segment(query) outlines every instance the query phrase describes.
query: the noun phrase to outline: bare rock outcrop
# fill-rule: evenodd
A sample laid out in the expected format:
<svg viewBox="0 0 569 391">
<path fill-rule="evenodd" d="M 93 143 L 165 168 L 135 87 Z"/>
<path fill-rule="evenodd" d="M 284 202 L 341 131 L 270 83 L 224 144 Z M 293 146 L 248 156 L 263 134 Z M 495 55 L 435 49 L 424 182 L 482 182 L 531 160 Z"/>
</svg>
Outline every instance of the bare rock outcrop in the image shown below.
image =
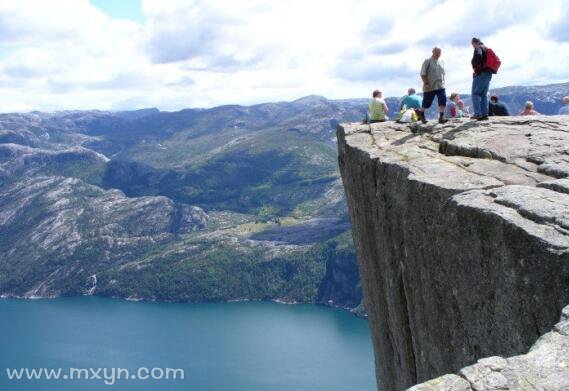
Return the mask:
<svg viewBox="0 0 569 391">
<path fill-rule="evenodd" d="M 569 349 L 564 334 L 551 331 L 569 300 L 569 178 L 569 117 L 511 117 L 482 122 L 457 120 L 444 125 L 402 125 L 394 123 L 338 126 L 339 162 L 351 217 L 365 300 L 372 330 L 378 386 L 382 390 L 400 390 L 445 374 L 462 372 L 458 375 L 447 375 L 420 389 L 450 390 L 525 389 L 513 380 L 525 370 L 537 375 L 530 382 L 545 378 L 527 368 L 538 368 L 542 349 L 554 349 L 569 357 Z M 548 379 L 559 378 L 543 390 L 561 390 L 569 377 L 569 368 L 561 366 Z M 494 378 L 494 373 L 502 376 L 495 388 L 478 386 L 475 379 Z M 513 357 L 509 359 L 497 358 L 478 360 L 494 356 Z"/>
<path fill-rule="evenodd" d="M 467 391 L 520 390 L 536 390 L 559 391 L 569 390 L 569 305 L 563 311 L 561 319 L 552 331 L 539 338 L 527 354 L 509 358 L 493 357 L 481 359 L 475 364 L 465 368 L 455 375 L 446 375 L 412 387 L 409 391 L 440 391 L 444 390 Z"/>
</svg>

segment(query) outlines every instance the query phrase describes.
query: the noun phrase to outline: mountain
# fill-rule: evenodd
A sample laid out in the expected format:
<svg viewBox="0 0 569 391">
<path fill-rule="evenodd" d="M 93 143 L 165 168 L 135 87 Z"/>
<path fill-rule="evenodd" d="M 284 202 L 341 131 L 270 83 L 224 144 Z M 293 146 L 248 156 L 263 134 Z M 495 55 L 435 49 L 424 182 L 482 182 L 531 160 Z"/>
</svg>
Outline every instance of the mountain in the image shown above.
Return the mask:
<svg viewBox="0 0 569 391">
<path fill-rule="evenodd" d="M 314 302 L 353 308 L 361 303 L 361 290 L 343 190 L 338 171 L 335 130 L 339 122 L 361 121 L 365 115 L 368 99 L 329 100 L 319 96 L 309 96 L 290 102 L 267 103 L 251 106 L 228 105 L 206 109 L 186 109 L 172 113 L 149 109 L 126 112 L 86 111 L 38 112 L 0 114 L 0 295 L 14 297 L 47 297 L 84 294 L 153 300 L 182 301 L 268 299 L 296 302 Z M 552 102 L 567 93 L 568 83 L 541 87 L 509 87 L 497 91 L 507 103 L 533 99 L 538 109 L 550 104 L 553 112 L 557 107 Z M 398 98 L 386 99 L 393 112 L 398 107 Z"/>
<path fill-rule="evenodd" d="M 335 128 L 340 121 L 361 120 L 366 107 L 351 101 L 330 101 L 321 97 L 308 97 L 292 102 L 271 103 L 247 107 L 231 105 L 207 109 L 188 109 L 177 112 L 162 112 L 152 109 L 133 112 L 74 111 L 0 115 L 0 247 L 0 294 L 4 296 L 35 297 L 88 294 L 138 299 L 180 301 L 271 299 L 292 302 L 317 302 L 354 308 L 362 302 L 355 256 L 336 161 Z"/>
</svg>

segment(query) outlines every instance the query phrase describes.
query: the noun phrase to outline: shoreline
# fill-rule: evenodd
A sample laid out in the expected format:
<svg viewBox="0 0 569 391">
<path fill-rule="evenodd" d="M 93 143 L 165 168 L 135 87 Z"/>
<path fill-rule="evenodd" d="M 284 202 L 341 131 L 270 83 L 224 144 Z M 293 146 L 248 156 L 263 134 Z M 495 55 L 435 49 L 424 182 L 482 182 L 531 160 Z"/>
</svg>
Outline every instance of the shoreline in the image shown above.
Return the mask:
<svg viewBox="0 0 569 391">
<path fill-rule="evenodd" d="M 356 317 L 368 320 L 367 314 L 358 312 L 356 307 L 353 308 L 340 306 L 333 303 L 311 302 L 305 302 L 289 301 L 283 298 L 267 299 L 255 299 L 243 298 L 222 300 L 186 301 L 164 300 L 160 300 L 136 297 L 129 297 L 105 296 L 91 295 L 55 296 L 19 296 L 15 295 L 1 294 L 0 300 L 16 300 L 23 301 L 52 300 L 70 298 L 95 297 L 102 299 L 109 299 L 118 300 L 126 302 L 139 302 L 173 304 L 230 304 L 254 302 L 258 302 L 273 303 L 281 305 L 311 305 L 346 311 Z"/>
</svg>

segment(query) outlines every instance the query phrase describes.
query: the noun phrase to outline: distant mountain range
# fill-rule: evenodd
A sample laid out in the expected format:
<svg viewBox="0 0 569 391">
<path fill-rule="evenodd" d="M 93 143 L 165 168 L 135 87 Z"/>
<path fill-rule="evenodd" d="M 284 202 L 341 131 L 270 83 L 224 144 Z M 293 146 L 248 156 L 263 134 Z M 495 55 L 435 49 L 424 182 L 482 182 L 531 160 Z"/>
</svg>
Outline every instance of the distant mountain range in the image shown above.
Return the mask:
<svg viewBox="0 0 569 391">
<path fill-rule="evenodd" d="M 86 111 L 40 112 L 0 115 L 0 295 L 7 297 L 46 297 L 87 294 L 138 299 L 176 301 L 205 301 L 257 299 L 320 303 L 352 308 L 361 304 L 361 292 L 345 203 L 337 166 L 335 128 L 339 122 L 361 121 L 365 115 L 368 99 L 330 100 L 315 95 L 290 102 L 269 103 L 246 107 L 234 105 L 167 112 L 151 109 L 121 112 Z M 528 98 L 545 114 L 556 113 L 561 96 L 569 95 L 569 83 L 538 87 L 508 87 L 496 91 L 515 113 Z M 388 97 L 388 104 L 396 109 L 399 99 Z"/>
<path fill-rule="evenodd" d="M 180 301 L 270 299 L 292 302 L 317 302 L 355 308 L 361 299 L 356 263 L 336 160 L 335 129 L 338 122 L 362 119 L 366 108 L 351 102 L 336 102 L 312 95 L 293 102 L 270 103 L 248 107 L 233 106 L 165 112 L 152 109 L 124 112 L 78 111 L 0 115 L 0 296 L 49 297 L 64 295 L 90 294 L 138 299 Z"/>
</svg>

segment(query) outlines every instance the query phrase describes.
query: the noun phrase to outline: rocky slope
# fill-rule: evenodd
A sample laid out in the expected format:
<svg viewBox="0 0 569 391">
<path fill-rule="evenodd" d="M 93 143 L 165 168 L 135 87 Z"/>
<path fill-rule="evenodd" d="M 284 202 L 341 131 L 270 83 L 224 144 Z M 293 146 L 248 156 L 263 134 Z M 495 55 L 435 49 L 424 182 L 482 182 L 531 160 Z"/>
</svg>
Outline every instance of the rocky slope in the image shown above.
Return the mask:
<svg viewBox="0 0 569 391">
<path fill-rule="evenodd" d="M 563 307 L 569 303 L 569 159 L 569 119 L 565 117 L 495 119 L 485 122 L 455 120 L 445 125 L 399 125 L 393 123 L 343 126 L 338 129 L 339 162 L 347 198 L 366 305 L 372 329 L 378 384 L 380 390 L 399 390 L 447 373 L 454 373 L 484 357 L 524 354 L 539 337 L 551 331 Z M 559 367 L 557 386 L 561 387 L 569 376 L 569 371 Z M 568 354 L 567 345 L 562 339 L 553 341 L 559 351 Z M 506 371 L 506 363 L 491 363 Z M 527 359 L 538 360 L 539 355 L 528 354 Z"/>
<path fill-rule="evenodd" d="M 94 293 L 98 281 L 96 276 L 102 272 L 110 265 L 116 266 L 126 262 L 143 247 L 170 240 L 175 235 L 205 228 L 208 217 L 201 208 L 175 203 L 165 197 L 148 197 L 128 198 L 120 190 L 105 190 L 87 183 L 78 178 L 50 175 L 46 171 L 53 172 L 57 167 L 66 172 L 60 164 L 76 167 L 89 166 L 105 163 L 108 159 L 97 153 L 79 148 L 57 151 L 49 151 L 10 144 L 0 145 L 0 164 L 3 180 L 0 190 L 0 287 L 4 296 L 50 297 L 66 294 Z"/>
</svg>

